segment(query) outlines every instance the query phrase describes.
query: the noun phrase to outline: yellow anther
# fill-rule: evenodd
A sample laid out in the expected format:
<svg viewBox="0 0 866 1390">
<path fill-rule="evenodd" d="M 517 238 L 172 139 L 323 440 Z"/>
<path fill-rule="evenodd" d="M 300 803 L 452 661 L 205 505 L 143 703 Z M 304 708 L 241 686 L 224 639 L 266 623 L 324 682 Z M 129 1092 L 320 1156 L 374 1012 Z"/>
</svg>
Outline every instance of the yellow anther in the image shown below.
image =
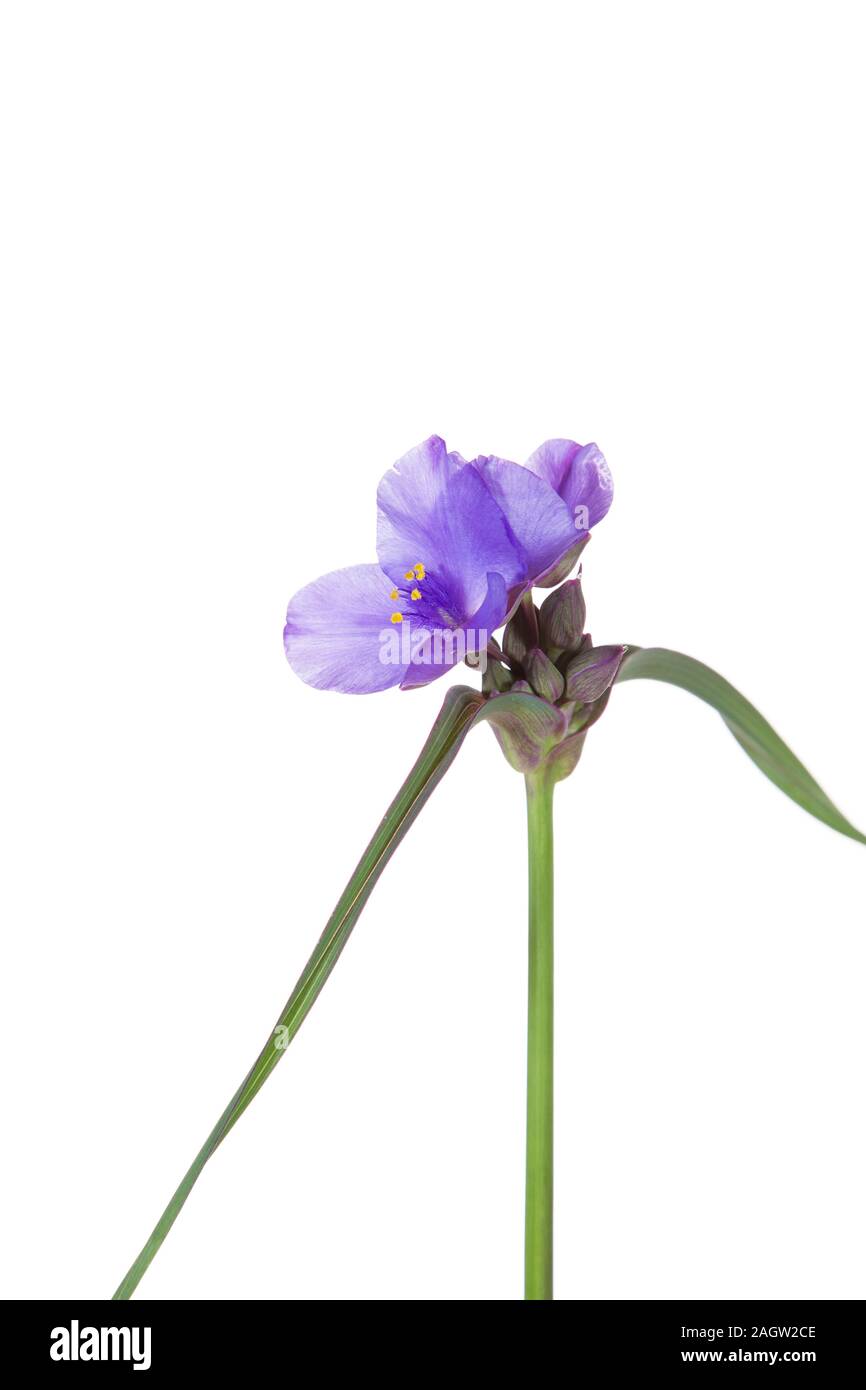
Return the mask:
<svg viewBox="0 0 866 1390">
<path fill-rule="evenodd" d="M 391 616 L 391 622 L 394 624 L 398 624 L 403 621 L 403 617 L 402 613 L 398 612 L 394 612 Z"/>
<path fill-rule="evenodd" d="M 411 591 L 410 598 L 415 601 L 421 599 L 422 595 L 420 590 L 416 587 Z"/>
<path fill-rule="evenodd" d="M 415 573 L 414 569 L 406 572 L 404 577 L 408 580 L 413 580 L 415 577 Z"/>
<path fill-rule="evenodd" d="M 426 571 L 423 563 L 419 563 L 414 566 L 414 571 L 415 575 L 419 581 L 425 578 Z"/>
<path fill-rule="evenodd" d="M 398 591 L 395 587 L 390 593 L 390 597 L 391 601 L 395 601 L 399 598 Z"/>
</svg>

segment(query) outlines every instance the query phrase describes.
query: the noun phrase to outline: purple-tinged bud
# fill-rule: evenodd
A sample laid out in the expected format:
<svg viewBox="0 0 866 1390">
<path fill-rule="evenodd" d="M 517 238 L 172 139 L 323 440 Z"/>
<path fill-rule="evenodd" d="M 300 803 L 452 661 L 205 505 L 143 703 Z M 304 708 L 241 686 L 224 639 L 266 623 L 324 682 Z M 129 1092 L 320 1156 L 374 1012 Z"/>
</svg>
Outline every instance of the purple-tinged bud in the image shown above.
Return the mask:
<svg viewBox="0 0 866 1390">
<path fill-rule="evenodd" d="M 554 704 L 561 698 L 565 689 L 565 683 L 562 673 L 545 653 L 536 647 L 529 651 L 523 663 L 526 675 L 533 689 L 536 694 Z"/>
<path fill-rule="evenodd" d="M 579 646 L 583 633 L 586 616 L 586 607 L 579 578 L 565 582 L 547 597 L 542 605 L 539 617 L 542 643 L 546 651 L 574 651 Z"/>
<path fill-rule="evenodd" d="M 482 691 L 486 694 L 502 693 L 512 688 L 513 678 L 511 671 L 488 650 L 488 659 L 482 678 Z"/>
<path fill-rule="evenodd" d="M 538 615 L 530 596 L 527 592 L 523 597 L 504 630 L 503 637 L 503 649 L 509 661 L 521 666 L 529 650 L 538 646 L 539 638 Z"/>
<path fill-rule="evenodd" d="M 626 651 L 625 646 L 602 646 L 581 652 L 571 660 L 566 668 L 565 691 L 567 698 L 586 704 L 594 703 L 609 689 L 616 677 Z"/>
</svg>

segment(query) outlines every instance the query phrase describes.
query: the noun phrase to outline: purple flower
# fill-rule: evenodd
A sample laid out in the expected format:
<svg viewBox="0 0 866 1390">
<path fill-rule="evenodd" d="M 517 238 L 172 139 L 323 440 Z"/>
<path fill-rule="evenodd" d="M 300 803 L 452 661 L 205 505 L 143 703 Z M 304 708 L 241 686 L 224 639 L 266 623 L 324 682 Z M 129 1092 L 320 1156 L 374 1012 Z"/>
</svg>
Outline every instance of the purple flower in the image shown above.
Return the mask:
<svg viewBox="0 0 866 1390">
<path fill-rule="evenodd" d="M 285 655 L 298 675 L 314 687 L 353 693 L 375 692 L 398 684 L 404 689 L 428 683 L 464 658 L 481 652 L 527 590 L 575 558 L 591 524 L 606 514 L 612 491 L 609 469 L 597 448 L 554 440 L 538 449 L 525 467 L 493 456 L 467 461 L 435 435 L 400 459 L 383 478 L 378 489 L 377 563 L 333 571 L 300 590 L 289 605 L 284 633 Z"/>
<path fill-rule="evenodd" d="M 613 498 L 613 481 L 606 460 L 594 443 L 582 446 L 570 440 L 555 439 L 544 442 L 527 460 L 526 469 L 548 482 L 567 506 L 577 530 L 585 534 L 607 514 Z"/>
</svg>

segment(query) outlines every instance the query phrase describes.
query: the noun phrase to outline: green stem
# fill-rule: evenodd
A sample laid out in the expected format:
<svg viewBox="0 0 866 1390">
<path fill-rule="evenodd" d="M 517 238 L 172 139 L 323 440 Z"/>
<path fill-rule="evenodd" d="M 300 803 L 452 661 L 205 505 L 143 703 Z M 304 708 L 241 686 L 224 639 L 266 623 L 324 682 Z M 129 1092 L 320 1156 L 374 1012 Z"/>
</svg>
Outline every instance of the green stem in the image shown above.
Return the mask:
<svg viewBox="0 0 866 1390">
<path fill-rule="evenodd" d="M 553 1020 L 554 996 L 553 945 L 553 829 L 552 810 L 554 783 L 545 769 L 526 776 L 528 823 L 529 921 L 527 1100 L 525 1243 L 525 1299 L 548 1300 L 553 1298 Z"/>
</svg>

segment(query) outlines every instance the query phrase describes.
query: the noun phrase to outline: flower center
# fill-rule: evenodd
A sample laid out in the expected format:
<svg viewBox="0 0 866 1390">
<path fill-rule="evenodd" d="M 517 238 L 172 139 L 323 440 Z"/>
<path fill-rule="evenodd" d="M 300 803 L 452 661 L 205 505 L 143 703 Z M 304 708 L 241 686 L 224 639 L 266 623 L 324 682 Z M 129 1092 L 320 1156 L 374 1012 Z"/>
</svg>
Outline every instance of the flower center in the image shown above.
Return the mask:
<svg viewBox="0 0 866 1390">
<path fill-rule="evenodd" d="M 454 626 L 455 622 L 447 610 L 447 596 L 429 573 L 425 564 L 419 561 L 404 572 L 404 582 L 394 587 L 390 592 L 390 598 L 395 607 L 390 620 L 395 624 L 418 619 L 439 626 Z"/>
</svg>

